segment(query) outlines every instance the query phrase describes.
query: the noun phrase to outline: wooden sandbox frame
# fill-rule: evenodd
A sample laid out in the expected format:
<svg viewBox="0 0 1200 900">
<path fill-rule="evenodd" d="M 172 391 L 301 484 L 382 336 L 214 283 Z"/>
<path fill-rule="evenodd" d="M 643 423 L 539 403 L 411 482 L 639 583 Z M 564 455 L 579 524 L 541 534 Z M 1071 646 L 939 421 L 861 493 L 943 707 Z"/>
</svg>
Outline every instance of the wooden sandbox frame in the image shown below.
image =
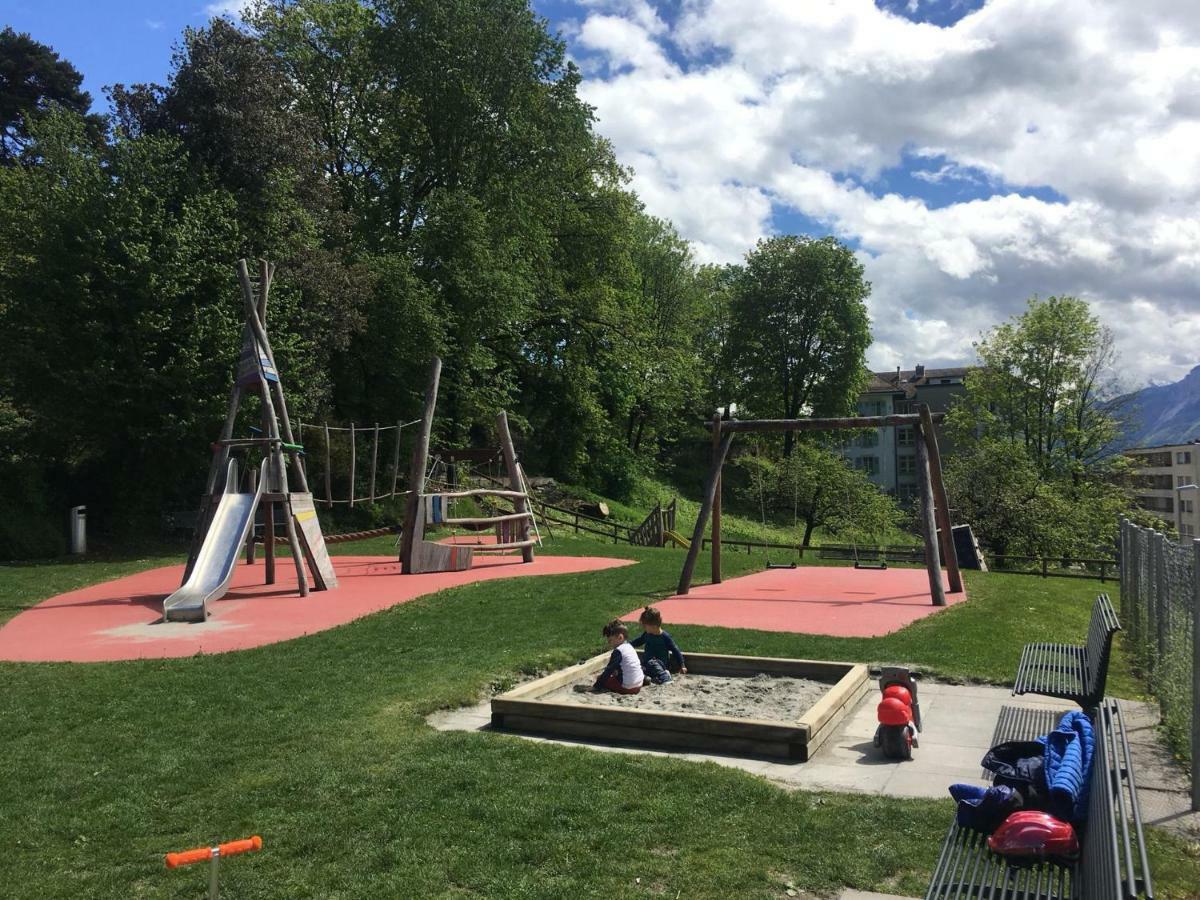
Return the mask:
<svg viewBox="0 0 1200 900">
<path fill-rule="evenodd" d="M 492 699 L 492 728 L 555 736 L 757 757 L 781 758 L 800 762 L 807 761 L 870 688 L 868 668 L 865 664 L 694 653 L 687 654 L 688 674 L 745 677 L 761 674 L 812 679 L 830 683 L 829 690 L 794 722 L 790 722 L 545 701 L 545 695 L 585 677 L 597 677 L 610 656 L 605 652 L 579 664 L 530 682 Z"/>
</svg>

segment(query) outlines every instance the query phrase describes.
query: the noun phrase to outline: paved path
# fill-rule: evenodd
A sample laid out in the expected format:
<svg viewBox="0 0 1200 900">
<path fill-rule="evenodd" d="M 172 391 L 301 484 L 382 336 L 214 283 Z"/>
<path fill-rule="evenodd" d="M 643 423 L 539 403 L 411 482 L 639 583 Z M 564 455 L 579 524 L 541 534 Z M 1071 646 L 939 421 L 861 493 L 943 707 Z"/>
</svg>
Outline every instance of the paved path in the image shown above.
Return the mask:
<svg viewBox="0 0 1200 900">
<path fill-rule="evenodd" d="M 584 746 L 607 752 L 640 753 L 708 761 L 758 774 L 789 788 L 869 793 L 899 797 L 948 798 L 948 786 L 956 781 L 986 785 L 979 763 L 991 745 L 1001 706 L 1012 705 L 1058 709 L 1071 708 L 1065 701 L 1028 695 L 1013 697 L 1007 689 L 989 686 L 955 685 L 923 681 L 919 693 L 925 729 L 910 761 L 887 760 L 873 745 L 877 692 L 871 691 L 841 725 L 837 733 L 806 763 L 789 763 L 712 754 L 664 751 L 535 737 L 529 739 Z M 1146 822 L 1184 833 L 1190 828 L 1200 835 L 1197 814 L 1187 814 L 1189 800 L 1186 781 L 1163 747 L 1155 729 L 1156 710 L 1147 704 L 1123 700 L 1132 749 L 1137 764 L 1139 796 Z M 490 706 L 488 702 L 430 716 L 430 724 L 441 730 L 485 730 L 490 728 Z"/>
<path fill-rule="evenodd" d="M 904 797 L 948 798 L 947 785 L 958 781 L 983 784 L 979 762 L 989 748 L 1001 706 L 1019 700 L 1025 705 L 1063 708 L 1063 701 L 1011 697 L 1006 689 L 984 686 L 958 686 L 923 681 L 919 694 L 925 729 L 910 761 L 886 760 L 873 745 L 878 694 L 872 690 L 841 725 L 837 733 L 806 763 L 783 762 L 703 753 L 660 751 L 586 743 L 591 748 L 615 752 L 644 753 L 710 761 L 761 775 L 790 788 L 845 791 Z M 441 730 L 478 730 L 490 727 L 490 704 L 485 703 L 431 716 L 430 723 Z M 582 744 L 577 741 L 530 737 L 565 744 Z"/>
</svg>

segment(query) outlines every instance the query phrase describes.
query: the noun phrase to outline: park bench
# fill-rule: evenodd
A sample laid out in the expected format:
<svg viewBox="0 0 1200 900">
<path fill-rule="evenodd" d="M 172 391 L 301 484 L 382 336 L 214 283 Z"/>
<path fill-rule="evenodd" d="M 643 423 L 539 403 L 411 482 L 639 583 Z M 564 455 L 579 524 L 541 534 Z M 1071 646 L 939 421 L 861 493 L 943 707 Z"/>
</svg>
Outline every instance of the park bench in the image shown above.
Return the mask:
<svg viewBox="0 0 1200 900">
<path fill-rule="evenodd" d="M 1106 697 L 1089 713 L 1094 725 L 1096 748 L 1090 782 L 1087 820 L 1076 830 L 1082 848 L 1077 861 L 1045 861 L 1021 865 L 989 851 L 985 834 L 952 823 L 944 843 L 926 896 L 927 900 L 950 900 L 954 898 L 989 900 L 1034 900 L 1131 900 L 1154 897 L 1128 740 L 1118 701 Z M 1032 739 L 1046 732 L 1040 730 L 1049 717 L 1044 711 L 1030 718 L 1021 711 L 1000 716 L 1008 739 Z M 1020 733 L 1019 726 L 1039 729 Z"/>
<path fill-rule="evenodd" d="M 1093 707 L 1103 698 L 1114 635 L 1121 627 L 1108 595 L 1100 594 L 1094 604 L 1086 644 L 1082 646 L 1039 642 L 1027 644 L 1023 650 L 1012 691 L 1013 695 L 1034 693 L 1071 700 L 1085 709 Z"/>
</svg>

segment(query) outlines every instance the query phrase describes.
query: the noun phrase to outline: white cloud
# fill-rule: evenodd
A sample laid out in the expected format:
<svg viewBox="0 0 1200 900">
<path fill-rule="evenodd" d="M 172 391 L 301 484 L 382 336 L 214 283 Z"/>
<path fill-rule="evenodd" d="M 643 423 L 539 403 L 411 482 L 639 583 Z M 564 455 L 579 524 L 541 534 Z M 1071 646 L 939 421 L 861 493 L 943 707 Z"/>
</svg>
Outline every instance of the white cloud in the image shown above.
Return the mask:
<svg viewBox="0 0 1200 900">
<path fill-rule="evenodd" d="M 160 30 L 164 27 L 165 23 L 160 20 L 145 19 L 144 23 L 150 30 Z"/>
<path fill-rule="evenodd" d="M 1200 23 L 1192 0 L 1055 0 L 993 0 L 948 28 L 908 20 L 863 0 L 686 0 L 673 21 L 644 0 L 586 0 L 574 45 L 590 57 L 595 74 L 581 89 L 623 162 L 635 168 L 634 186 L 651 212 L 673 220 L 705 261 L 735 260 L 771 229 L 771 207 L 803 213 L 857 246 L 873 285 L 873 365 L 966 361 L 977 333 L 1021 310 L 1030 294 L 1072 293 L 1086 298 L 1116 333 L 1132 378 L 1176 379 L 1200 359 Z M 911 176 L 943 190 L 1008 191 L 941 206 L 865 187 L 901 160 L 918 161 Z M 1066 203 L 1021 196 L 1005 186 L 1053 189 Z"/>
<path fill-rule="evenodd" d="M 216 2 L 209 3 L 205 6 L 204 11 L 208 16 L 228 16 L 236 19 L 240 17 L 241 13 L 249 4 L 252 0 L 216 0 Z"/>
</svg>

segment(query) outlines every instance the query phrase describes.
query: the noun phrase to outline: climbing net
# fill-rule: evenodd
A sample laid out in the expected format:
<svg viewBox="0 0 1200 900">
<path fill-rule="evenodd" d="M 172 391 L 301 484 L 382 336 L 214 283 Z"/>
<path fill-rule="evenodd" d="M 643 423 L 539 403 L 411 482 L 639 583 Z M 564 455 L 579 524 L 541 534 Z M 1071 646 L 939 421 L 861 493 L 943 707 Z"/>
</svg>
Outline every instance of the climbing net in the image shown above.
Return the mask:
<svg viewBox="0 0 1200 900">
<path fill-rule="evenodd" d="M 408 489 L 400 489 L 400 452 L 403 430 L 420 423 L 416 421 L 387 424 L 337 426 L 326 423 L 298 423 L 297 440 L 306 447 L 303 459 L 316 504 L 329 507 L 338 504 L 353 507 L 357 504 L 370 503 L 406 494 Z M 316 473 L 307 471 L 310 466 L 316 469 Z M 385 458 L 381 466 L 381 450 Z"/>
</svg>

